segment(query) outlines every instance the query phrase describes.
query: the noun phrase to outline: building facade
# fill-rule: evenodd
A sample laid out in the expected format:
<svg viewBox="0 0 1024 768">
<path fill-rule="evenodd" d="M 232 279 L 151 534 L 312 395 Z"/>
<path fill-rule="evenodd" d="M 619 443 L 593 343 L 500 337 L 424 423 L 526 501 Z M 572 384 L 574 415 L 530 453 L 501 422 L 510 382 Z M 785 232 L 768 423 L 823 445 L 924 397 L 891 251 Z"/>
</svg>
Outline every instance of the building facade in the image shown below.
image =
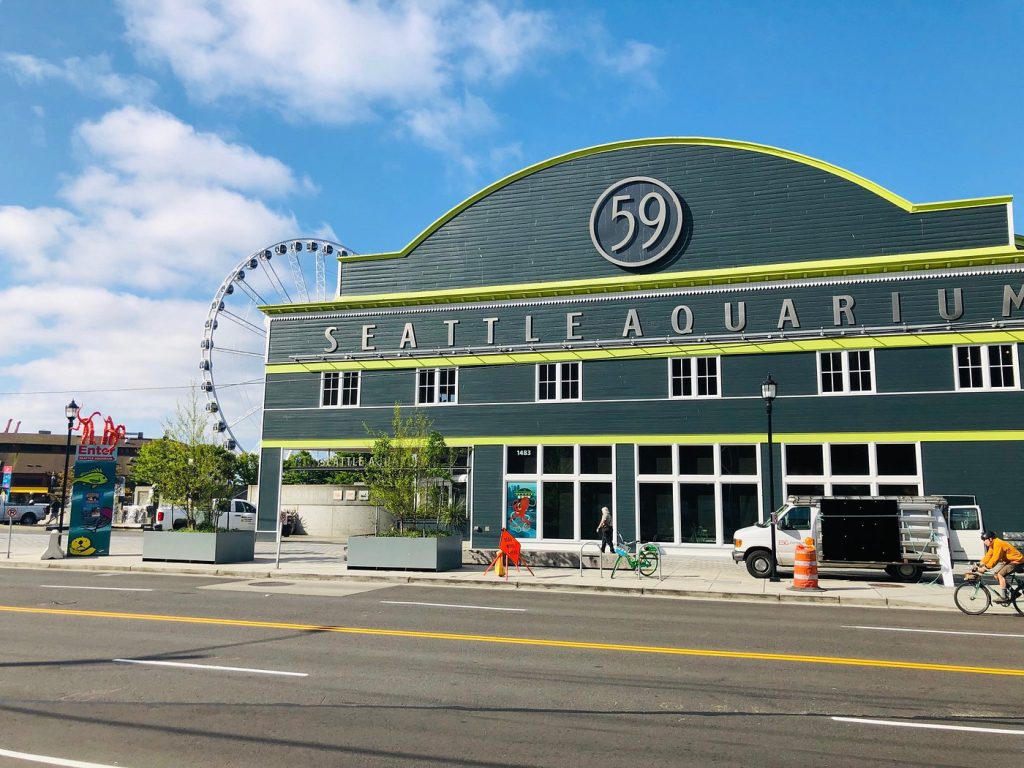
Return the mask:
<svg viewBox="0 0 1024 768">
<path fill-rule="evenodd" d="M 749 143 L 714 139 L 666 138 L 623 142 L 580 150 L 522 170 L 482 190 L 440 218 L 399 252 L 341 257 L 338 296 L 328 303 L 269 306 L 260 486 L 261 529 L 271 531 L 280 494 L 281 460 L 286 450 L 369 450 L 368 429 L 387 429 L 395 403 L 426 412 L 451 445 L 468 448 L 467 494 L 473 546 L 492 547 L 505 526 L 528 546 L 567 550 L 595 537 L 601 506 L 610 506 L 618 533 L 679 548 L 726 548 L 736 529 L 762 519 L 788 494 L 975 494 L 993 528 L 1021 529 L 1019 463 L 1024 447 L 1019 343 L 1024 336 L 1024 270 L 1009 196 L 916 205 L 853 173 L 793 152 Z M 779 385 L 773 409 L 774 500 L 768 498 L 767 417 L 760 384 L 770 375 Z"/>
</svg>

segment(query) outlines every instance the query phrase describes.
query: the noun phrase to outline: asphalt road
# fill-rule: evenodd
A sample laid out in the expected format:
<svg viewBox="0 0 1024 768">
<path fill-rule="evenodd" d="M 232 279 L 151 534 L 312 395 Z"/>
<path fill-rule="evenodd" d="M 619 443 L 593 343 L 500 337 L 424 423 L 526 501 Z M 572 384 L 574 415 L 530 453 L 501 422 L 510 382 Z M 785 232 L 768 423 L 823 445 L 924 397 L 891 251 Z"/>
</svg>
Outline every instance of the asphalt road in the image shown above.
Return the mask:
<svg viewBox="0 0 1024 768">
<path fill-rule="evenodd" d="M 612 596 L 324 582 L 234 582 L 210 578 L 19 569 L 0 571 L 0 765 L 28 766 L 27 755 L 131 768 L 182 766 L 559 766 L 859 765 L 944 766 L 1016 764 L 1024 746 L 1024 724 L 1017 709 L 1024 673 L 1020 663 L 1024 621 L 1004 614 L 977 617 L 923 612 L 633 598 Z"/>
</svg>

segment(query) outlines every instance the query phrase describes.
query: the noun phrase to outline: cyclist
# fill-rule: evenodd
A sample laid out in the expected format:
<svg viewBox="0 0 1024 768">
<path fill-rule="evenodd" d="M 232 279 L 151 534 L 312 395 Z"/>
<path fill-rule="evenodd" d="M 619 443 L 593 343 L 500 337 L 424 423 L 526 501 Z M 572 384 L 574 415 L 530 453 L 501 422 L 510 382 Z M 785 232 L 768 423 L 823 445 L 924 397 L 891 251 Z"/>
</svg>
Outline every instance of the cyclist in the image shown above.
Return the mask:
<svg viewBox="0 0 1024 768">
<path fill-rule="evenodd" d="M 979 563 L 972 568 L 972 572 L 982 573 L 1003 563 L 1002 567 L 995 571 L 994 575 L 1002 591 L 1002 599 L 995 599 L 996 604 L 1009 605 L 1010 599 L 1006 583 L 1006 575 L 1024 570 L 1024 554 L 1005 541 L 996 537 L 993 531 L 987 530 L 982 533 L 981 538 L 987 549 L 986 553 Z"/>
</svg>

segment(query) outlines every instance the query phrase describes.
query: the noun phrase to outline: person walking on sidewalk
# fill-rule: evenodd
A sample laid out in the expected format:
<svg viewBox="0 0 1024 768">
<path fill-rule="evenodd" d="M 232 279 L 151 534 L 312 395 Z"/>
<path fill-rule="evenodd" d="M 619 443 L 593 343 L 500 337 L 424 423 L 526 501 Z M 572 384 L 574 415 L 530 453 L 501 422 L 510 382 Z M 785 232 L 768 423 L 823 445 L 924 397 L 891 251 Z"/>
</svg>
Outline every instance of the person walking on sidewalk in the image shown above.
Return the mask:
<svg viewBox="0 0 1024 768">
<path fill-rule="evenodd" d="M 605 547 L 607 544 L 610 554 L 615 552 L 612 538 L 613 532 L 611 514 L 610 509 L 606 506 L 601 508 L 601 517 L 596 531 L 601 535 L 601 553 L 605 553 Z"/>
<path fill-rule="evenodd" d="M 1024 570 L 1024 554 L 1004 540 L 997 538 L 993 531 L 987 530 L 981 534 L 981 538 L 987 549 L 986 553 L 979 563 L 972 569 L 980 574 L 1003 563 L 1005 563 L 994 575 L 1002 591 L 1002 598 L 996 600 L 996 604 L 1005 605 L 1009 604 L 1006 582 L 1006 575 Z"/>
</svg>

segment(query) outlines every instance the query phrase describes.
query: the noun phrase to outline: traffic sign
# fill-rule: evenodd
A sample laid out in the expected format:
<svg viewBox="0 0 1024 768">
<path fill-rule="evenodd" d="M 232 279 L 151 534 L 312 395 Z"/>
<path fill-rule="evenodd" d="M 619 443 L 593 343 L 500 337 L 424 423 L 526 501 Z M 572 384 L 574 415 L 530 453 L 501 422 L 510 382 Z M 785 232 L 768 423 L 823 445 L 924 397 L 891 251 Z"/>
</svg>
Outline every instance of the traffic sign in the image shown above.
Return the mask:
<svg viewBox="0 0 1024 768">
<path fill-rule="evenodd" d="M 12 519 L 17 516 L 18 510 L 12 507 L 6 510 L 6 516 Z"/>
</svg>

